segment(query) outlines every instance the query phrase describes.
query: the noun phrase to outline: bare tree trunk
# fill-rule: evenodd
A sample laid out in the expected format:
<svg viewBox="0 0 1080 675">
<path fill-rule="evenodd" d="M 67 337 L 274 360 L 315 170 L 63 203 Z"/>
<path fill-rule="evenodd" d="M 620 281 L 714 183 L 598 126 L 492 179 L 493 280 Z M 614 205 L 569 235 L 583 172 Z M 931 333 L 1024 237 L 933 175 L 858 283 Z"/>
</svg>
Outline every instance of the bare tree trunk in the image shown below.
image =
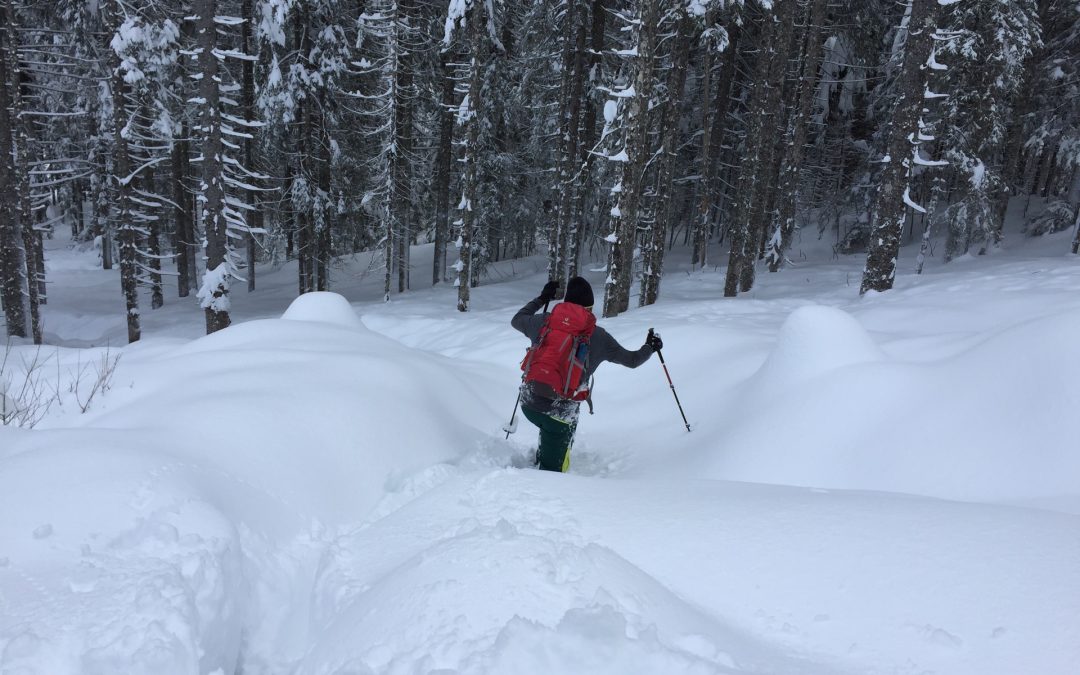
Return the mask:
<svg viewBox="0 0 1080 675">
<path fill-rule="evenodd" d="M 384 299 L 385 303 L 389 301 L 391 292 L 395 258 L 395 228 L 392 219 L 392 213 L 388 213 L 385 220 L 386 224 L 383 243 L 384 267 L 383 273 Z"/>
<path fill-rule="evenodd" d="M 155 216 L 147 225 L 147 239 L 148 265 L 150 269 L 151 293 L 151 309 L 157 309 L 163 306 L 164 302 L 161 266 L 161 219 Z M 156 174 L 153 166 L 144 169 L 145 175 L 146 193 L 151 194 L 158 194 L 156 188 Z"/>
<path fill-rule="evenodd" d="M 312 255 L 313 241 L 310 215 L 306 209 L 301 208 L 296 213 L 296 253 L 298 264 L 298 291 L 300 295 L 314 290 L 314 259 Z"/>
<path fill-rule="evenodd" d="M 33 239 L 34 255 L 36 262 L 36 270 L 38 285 L 38 303 L 41 307 L 47 304 L 47 285 L 45 271 L 44 245 L 43 241 L 45 232 L 35 230 Z"/>
<path fill-rule="evenodd" d="M 821 63 L 823 24 L 825 18 L 826 0 L 811 0 L 806 15 L 805 44 L 802 54 L 802 69 L 798 87 L 797 103 L 790 114 L 786 137 L 788 141 L 781 168 L 778 187 L 776 193 L 779 200 L 773 232 L 766 254 L 770 273 L 778 271 L 791 244 L 796 227 L 795 213 L 798 196 L 798 173 L 803 157 L 809 119 L 817 87 L 818 74 Z"/>
<path fill-rule="evenodd" d="M 671 70 L 668 77 L 667 99 L 661 119 L 661 147 L 659 153 L 656 214 L 651 232 L 647 232 L 642 254 L 644 268 L 640 287 L 639 304 L 643 306 L 654 304 L 657 300 L 662 276 L 667 234 L 673 223 L 671 206 L 677 153 L 678 123 L 689 58 L 690 44 L 695 35 L 694 23 L 684 7 L 677 11 L 677 23 Z"/>
<path fill-rule="evenodd" d="M 1045 197 L 1049 196 L 1049 189 L 1052 182 L 1051 177 L 1053 170 L 1057 163 L 1058 146 L 1047 146 L 1043 155 L 1043 161 L 1035 182 L 1033 193 L 1041 197 Z"/>
<path fill-rule="evenodd" d="M 71 228 L 71 235 L 73 239 L 79 238 L 81 234 L 85 217 L 85 191 L 83 179 L 76 179 L 71 183 L 72 205 L 74 212 Z"/>
<path fill-rule="evenodd" d="M 641 198 L 644 191 L 644 176 L 649 156 L 648 136 L 649 118 L 649 105 L 653 95 L 655 77 L 653 71 L 656 47 L 659 13 L 658 0 L 640 0 L 636 30 L 636 45 L 637 49 L 634 84 L 634 94 L 628 101 L 629 109 L 626 118 L 624 136 L 625 152 L 628 158 L 622 165 L 622 173 L 617 202 L 611 215 L 616 236 L 610 250 L 608 282 L 605 286 L 604 317 L 614 317 L 628 309 L 632 274 L 633 256 L 636 243 Z"/>
<path fill-rule="evenodd" d="M 1077 254 L 1080 250 L 1080 201 L 1075 205 L 1073 223 L 1074 233 L 1074 238 L 1070 249 L 1072 254 Z"/>
<path fill-rule="evenodd" d="M 221 103 L 219 91 L 217 58 L 214 53 L 217 47 L 216 0 L 198 0 L 198 30 L 200 89 L 203 107 L 201 125 L 203 146 L 202 151 L 203 232 L 206 243 L 206 269 L 200 289 L 202 304 L 205 311 L 207 334 L 227 327 L 230 323 L 228 296 L 228 275 L 226 255 L 226 224 L 224 210 L 223 148 L 221 122 Z"/>
<path fill-rule="evenodd" d="M 187 139 L 190 131 L 185 122 L 181 130 L 181 138 L 174 143 L 172 153 L 172 187 L 175 221 L 175 249 L 178 280 L 178 297 L 188 297 L 195 277 L 194 271 L 194 235 L 192 205 L 192 200 L 186 186 L 189 169 L 188 161 L 189 143 Z"/>
<path fill-rule="evenodd" d="M 5 317 L 7 336 L 26 337 L 26 309 L 23 292 L 26 282 L 20 247 L 20 223 L 16 212 L 10 208 L 0 208 L 0 291 Z M 18 204 L 18 190 L 13 159 L 12 129 L 14 96 L 11 72 L 14 67 L 13 61 L 17 58 L 16 46 L 12 44 L 7 30 L 0 30 L 0 129 L 5 130 L 0 135 L 0 197 L 8 204 Z M 4 13 L 4 26 L 9 22 L 10 3 L 5 2 L 2 8 Z"/>
<path fill-rule="evenodd" d="M 704 263 L 707 248 L 709 219 L 712 201 L 710 196 L 709 183 L 712 167 L 711 157 L 713 140 L 712 107 L 712 100 L 711 96 L 714 55 L 714 47 L 706 40 L 702 50 L 701 85 L 702 96 L 701 107 L 702 140 L 700 155 L 700 178 L 698 200 L 698 213 L 692 229 L 692 241 L 691 268 Z M 714 4 L 710 4 L 704 19 L 706 30 L 712 30 L 717 20 L 718 7 Z"/>
<path fill-rule="evenodd" d="M 754 169 L 756 175 L 753 181 L 754 190 L 749 217 L 750 236 L 745 245 L 739 280 L 739 291 L 744 292 L 751 290 L 755 279 L 757 261 L 764 252 L 766 231 L 777 195 L 776 184 L 779 172 L 778 152 L 779 148 L 776 139 L 781 138 L 786 128 L 781 124 L 783 104 L 782 94 L 790 50 L 795 0 L 780 0 L 774 4 L 778 26 L 773 47 L 770 51 L 764 106 L 765 118 L 762 122 L 762 129 L 760 158 Z M 790 198 L 785 193 L 782 198 Z"/>
<path fill-rule="evenodd" d="M 907 26 L 907 35 L 900 75 L 897 83 L 898 95 L 893 107 L 887 142 L 888 160 L 877 180 L 878 184 L 871 213 L 872 225 L 866 265 L 859 292 L 888 290 L 893 287 L 902 232 L 907 213 L 912 173 L 912 155 L 914 147 L 908 136 L 918 133 L 918 118 L 924 104 L 925 77 L 922 68 L 930 54 L 934 24 L 934 0 L 909 0 L 910 13 Z"/>
<path fill-rule="evenodd" d="M 296 221 L 296 254 L 298 262 L 298 280 L 299 294 L 311 293 L 315 288 L 316 237 L 313 220 L 311 195 L 313 188 L 305 167 L 305 158 L 312 148 L 314 140 L 312 102 L 306 98 L 299 100 L 296 118 L 299 122 L 293 150 L 295 163 L 292 169 L 293 204 Z M 306 60 L 311 58 L 311 39 L 306 30 L 307 17 L 305 3 L 299 3 L 294 18 L 294 39 L 297 54 Z M 303 194 L 297 194 L 298 190 L 304 190 Z"/>
<path fill-rule="evenodd" d="M 562 5 L 565 7 L 563 33 L 560 37 L 562 48 L 560 71 L 561 75 L 558 99 L 559 110 L 558 119 L 559 123 L 556 156 L 556 177 L 552 197 L 554 213 L 548 222 L 548 264 L 547 275 L 549 280 L 559 280 L 561 286 L 565 276 L 565 261 L 562 257 L 567 249 L 565 245 L 567 215 L 563 211 L 563 198 L 568 171 L 570 134 L 569 130 L 570 110 L 570 95 L 573 76 L 576 38 L 575 21 L 579 0 L 568 0 Z"/>
<path fill-rule="evenodd" d="M 330 199 L 331 187 L 331 158 L 330 139 L 325 128 L 326 121 L 321 111 L 316 118 L 318 122 L 316 128 L 318 136 L 316 156 L 316 181 L 318 189 L 318 221 L 315 230 L 315 249 L 317 253 L 315 257 L 315 290 L 320 291 L 330 291 L 329 270 L 333 252 L 332 247 L 331 224 L 329 220 L 330 209 L 326 201 Z M 320 101 L 320 111 L 325 109 L 326 101 Z"/>
<path fill-rule="evenodd" d="M 409 254 L 412 235 L 410 224 L 412 209 L 412 163 L 414 159 L 413 113 L 415 96 L 413 80 L 414 61 L 410 51 L 409 37 L 415 20 L 416 8 L 411 0 L 399 0 L 397 6 L 398 14 L 395 32 L 397 63 L 394 92 L 395 142 L 391 203 L 397 244 L 398 293 L 409 289 Z"/>
<path fill-rule="evenodd" d="M 557 217 L 557 232 L 558 250 L 553 259 L 555 269 L 549 270 L 549 277 L 565 287 L 568 260 L 571 253 L 575 215 L 574 211 L 579 151 L 581 101 L 584 88 L 584 55 L 587 29 L 583 17 L 583 0 L 567 0 L 565 26 L 560 118 L 559 187 Z"/>
<path fill-rule="evenodd" d="M 929 201 L 926 207 L 927 211 L 923 219 L 923 232 L 920 243 L 920 250 L 916 262 L 916 274 L 922 274 L 926 258 L 929 253 L 932 229 L 934 224 L 938 206 L 943 199 L 946 187 L 945 177 L 939 173 L 933 177 Z"/>
<path fill-rule="evenodd" d="M 692 265 L 699 265 L 703 269 L 707 263 L 708 247 L 714 221 L 712 213 L 718 192 L 719 174 L 717 163 L 724 138 L 724 132 L 731 99 L 731 90 L 736 76 L 737 50 L 741 29 L 733 24 L 729 29 L 729 41 L 725 58 L 717 79 L 714 95 L 711 91 L 711 67 L 706 71 L 702 86 L 704 106 L 702 117 L 703 134 L 701 157 L 701 175 L 698 214 L 693 236 Z M 706 46 L 706 60 L 712 62 L 711 51 Z M 713 25 L 715 19 L 705 21 L 707 26 Z M 710 103 L 710 95 L 714 96 Z"/>
<path fill-rule="evenodd" d="M 330 264 L 332 257 L 332 235 L 329 223 L 324 223 L 316 230 L 316 238 L 318 254 L 316 265 L 316 283 L 315 290 L 320 291 L 330 291 L 330 278 L 329 274 Z"/>
<path fill-rule="evenodd" d="M 111 226 L 107 224 L 108 216 L 108 205 L 104 202 L 107 198 L 107 191 L 102 184 L 99 194 L 99 201 L 96 208 L 96 218 L 99 222 L 106 221 L 106 223 L 100 226 L 100 246 L 102 266 L 102 270 L 112 270 L 114 266 L 113 237 Z"/>
<path fill-rule="evenodd" d="M 439 135 L 435 165 L 435 234 L 432 276 L 434 286 L 446 279 L 446 257 L 449 227 L 449 215 L 450 181 L 453 152 L 452 144 L 454 119 L 452 111 L 454 100 L 454 81 L 449 63 L 451 59 L 450 52 L 441 55 L 439 76 L 442 84 L 439 118 Z"/>
<path fill-rule="evenodd" d="M 764 21 L 759 40 L 760 45 L 773 45 L 770 49 L 758 55 L 754 78 L 746 113 L 748 119 L 744 142 L 745 151 L 739 176 L 738 200 L 731 229 L 729 264 L 725 280 L 724 297 L 735 297 L 738 293 L 746 267 L 752 267 L 756 254 L 752 222 L 756 196 L 760 191 L 760 185 L 765 179 L 764 167 L 771 166 L 768 149 L 772 146 L 766 140 L 768 136 L 769 98 L 770 77 L 773 73 L 773 65 L 776 60 L 777 22 L 770 17 Z M 787 3 L 793 0 L 780 0 Z"/>
<path fill-rule="evenodd" d="M 17 202 L 13 205 L 18 215 L 23 243 L 28 308 L 30 313 L 31 333 L 35 344 L 42 344 L 42 328 L 40 310 L 40 300 L 44 285 L 44 268 L 40 233 L 35 230 L 31 202 L 29 163 L 29 136 L 27 132 L 27 122 L 22 116 L 22 74 L 18 51 L 18 32 L 14 7 L 11 0 L 4 0 L 6 20 L 4 25 L 11 56 L 9 71 L 11 80 L 10 99 L 11 110 L 10 117 L 13 127 L 7 128 L 13 133 L 13 178 Z"/>
<path fill-rule="evenodd" d="M 574 212 L 576 217 L 569 233 L 568 276 L 572 278 L 579 275 L 581 265 L 582 247 L 591 218 L 586 216 L 586 206 L 589 195 L 589 181 L 595 156 L 592 152 L 599 134 L 596 103 L 586 93 L 582 99 L 584 107 L 577 163 L 577 176 L 574 182 L 575 196 Z M 589 48 L 586 55 L 585 70 L 590 79 L 590 88 L 595 89 L 600 77 L 599 70 L 605 43 L 605 28 L 608 11 L 605 6 L 605 0 L 592 0 L 590 23 Z M 591 223 L 595 228 L 598 223 Z"/>
</svg>

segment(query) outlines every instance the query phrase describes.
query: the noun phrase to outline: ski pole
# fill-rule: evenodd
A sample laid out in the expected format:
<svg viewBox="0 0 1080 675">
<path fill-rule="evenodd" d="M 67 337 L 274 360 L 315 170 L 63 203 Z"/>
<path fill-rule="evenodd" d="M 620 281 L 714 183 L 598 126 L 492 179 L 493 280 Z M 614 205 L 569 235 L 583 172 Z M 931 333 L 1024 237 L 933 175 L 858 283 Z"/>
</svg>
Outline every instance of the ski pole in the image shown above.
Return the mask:
<svg viewBox="0 0 1080 675">
<path fill-rule="evenodd" d="M 521 391 L 520 388 L 518 394 L 512 414 L 510 422 L 504 426 L 504 431 L 506 431 L 506 439 L 508 440 L 510 434 L 516 430 L 515 423 L 516 415 L 521 399 Z M 528 371 L 528 367 L 532 364 L 530 359 L 530 363 L 526 365 L 526 369 L 522 376 L 523 381 Z M 544 306 L 544 313 L 548 313 L 548 307 L 551 301 L 547 301 Z"/>
<path fill-rule="evenodd" d="M 671 390 L 685 425 L 688 432 L 690 432 L 691 428 L 688 422 L 678 397 L 663 356 L 661 350 L 657 349 L 656 352 L 659 358 Z M 651 336 L 655 333 L 651 327 L 648 334 Z"/>
<path fill-rule="evenodd" d="M 503 428 L 506 432 L 506 437 L 507 441 L 510 435 L 516 430 L 515 423 L 516 415 L 521 399 L 521 391 L 519 390 L 510 422 Z"/>
</svg>

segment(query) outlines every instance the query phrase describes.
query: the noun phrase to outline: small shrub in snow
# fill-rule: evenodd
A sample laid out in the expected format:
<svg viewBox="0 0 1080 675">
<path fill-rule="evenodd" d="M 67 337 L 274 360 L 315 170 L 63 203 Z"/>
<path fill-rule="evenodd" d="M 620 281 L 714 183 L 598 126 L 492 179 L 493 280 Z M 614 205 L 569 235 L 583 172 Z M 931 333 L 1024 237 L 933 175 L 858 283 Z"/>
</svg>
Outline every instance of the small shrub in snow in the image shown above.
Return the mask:
<svg viewBox="0 0 1080 675">
<path fill-rule="evenodd" d="M 33 350 L 32 357 L 23 356 L 19 359 L 20 363 L 16 363 L 13 349 L 10 341 L 6 346 L 0 362 L 0 425 L 31 428 L 39 422 L 58 399 L 58 389 L 45 375 L 45 368 L 52 357 L 42 357 L 42 351 L 40 347 Z"/>
<path fill-rule="evenodd" d="M 112 355 L 108 347 L 100 356 L 98 361 L 79 366 L 70 386 L 70 392 L 74 395 L 81 412 L 84 413 L 88 411 L 93 400 L 99 394 L 104 394 L 110 387 L 120 355 Z M 88 372 L 92 367 L 93 373 Z"/>
<path fill-rule="evenodd" d="M 73 371 L 62 369 L 58 350 L 51 354 L 44 354 L 41 347 L 17 355 L 13 346 L 8 342 L 0 359 L 0 425 L 33 428 L 47 415 L 54 405 L 64 405 L 64 391 L 74 398 L 81 413 L 87 412 L 94 400 L 109 389 L 120 357 L 107 349 L 101 355 L 99 361 L 84 363 L 80 360 Z"/>
</svg>

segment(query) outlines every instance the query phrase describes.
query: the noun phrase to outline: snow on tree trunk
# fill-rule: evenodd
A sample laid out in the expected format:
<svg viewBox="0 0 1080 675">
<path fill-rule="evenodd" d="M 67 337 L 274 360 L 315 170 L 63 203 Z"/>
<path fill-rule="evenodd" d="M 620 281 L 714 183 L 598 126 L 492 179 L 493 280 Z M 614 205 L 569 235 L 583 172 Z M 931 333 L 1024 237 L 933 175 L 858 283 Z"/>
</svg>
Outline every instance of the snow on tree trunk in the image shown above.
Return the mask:
<svg viewBox="0 0 1080 675">
<path fill-rule="evenodd" d="M 456 265 L 457 277 L 455 284 L 458 290 L 457 309 L 462 313 L 470 310 L 470 290 L 473 279 L 474 244 L 476 216 L 473 207 L 476 201 L 478 184 L 477 155 L 479 151 L 480 127 L 481 121 L 479 111 L 481 103 L 484 62 L 483 56 L 486 50 L 479 7 L 474 5 L 468 22 L 469 48 L 470 54 L 467 99 L 460 107 L 459 122 L 465 126 L 464 156 L 462 160 L 463 168 L 463 191 L 461 200 L 458 205 L 459 218 L 456 222 L 460 228 L 457 244 L 459 259 Z"/>
<path fill-rule="evenodd" d="M 252 220 L 252 231 L 248 233 L 246 243 L 246 257 L 245 274 L 247 281 L 247 292 L 253 292 L 256 287 L 256 264 L 258 243 L 255 232 L 261 230 L 261 210 L 257 179 L 252 178 L 254 189 L 249 191 L 249 198 L 253 206 Z M 241 103 L 245 119 L 253 119 L 255 112 L 255 98 L 254 61 L 244 60 L 242 64 L 242 80 Z M 241 52 L 251 53 L 255 50 L 252 38 L 252 25 L 257 19 L 253 0 L 241 0 L 240 15 L 245 20 L 241 27 Z M 254 154 L 256 142 L 254 136 L 243 140 L 245 166 L 251 168 L 255 167 Z"/>
<path fill-rule="evenodd" d="M 649 158 L 649 107 L 653 97 L 655 76 L 653 72 L 659 15 L 659 0 L 639 0 L 632 30 L 631 51 L 632 92 L 624 91 L 620 93 L 627 110 L 624 117 L 623 148 L 613 159 L 622 163 L 616 203 L 612 210 L 611 219 L 613 230 L 604 299 L 604 317 L 614 317 L 628 309 L 634 255 L 638 240 L 639 210 L 645 185 L 644 176 Z"/>
<path fill-rule="evenodd" d="M 894 282 L 901 237 L 910 202 L 908 197 L 917 149 L 918 120 L 924 105 L 925 77 L 923 67 L 930 55 L 935 23 L 934 0 L 909 0 L 906 22 L 900 29 L 906 33 L 903 57 L 886 145 L 888 157 L 877 179 L 877 187 L 871 212 L 871 228 L 867 259 L 859 292 L 891 290 Z"/>
<path fill-rule="evenodd" d="M 202 109 L 200 132 L 202 143 L 202 176 L 198 193 L 203 213 L 206 267 L 199 292 L 201 304 L 205 311 L 207 334 L 229 327 L 230 321 L 229 286 L 230 276 L 226 259 L 226 230 L 220 93 L 218 60 L 214 53 L 217 47 L 217 0 L 198 0 L 197 44 L 199 49 L 200 94 Z"/>
<path fill-rule="evenodd" d="M 146 243 L 147 263 L 149 268 L 149 277 L 151 289 L 151 309 L 160 309 L 164 303 L 161 262 L 162 258 L 161 247 L 161 218 L 154 216 L 147 224 Z M 151 194 L 156 194 L 156 175 L 152 166 L 145 170 L 145 177 L 146 193 Z"/>
<path fill-rule="evenodd" d="M 127 330 L 129 343 L 139 341 L 141 334 L 138 300 L 137 241 L 138 231 L 133 221 L 131 174 L 133 166 L 130 159 L 127 134 L 129 129 L 128 109 L 125 99 L 126 84 L 121 66 L 121 55 L 115 47 L 109 50 L 110 85 L 113 119 L 113 160 L 115 188 L 115 209 L 120 251 L 120 272 L 121 288 L 125 301 Z M 119 33 L 123 9 L 118 0 L 112 0 L 109 9 L 108 32 L 115 36 Z"/>
</svg>

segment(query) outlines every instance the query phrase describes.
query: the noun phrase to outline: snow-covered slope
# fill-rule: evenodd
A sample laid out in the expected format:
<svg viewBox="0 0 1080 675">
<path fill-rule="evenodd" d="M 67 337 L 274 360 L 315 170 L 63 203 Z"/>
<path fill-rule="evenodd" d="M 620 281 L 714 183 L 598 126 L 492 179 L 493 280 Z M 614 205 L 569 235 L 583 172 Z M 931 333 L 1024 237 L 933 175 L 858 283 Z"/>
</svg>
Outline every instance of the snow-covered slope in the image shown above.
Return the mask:
<svg viewBox="0 0 1080 675">
<path fill-rule="evenodd" d="M 512 410 L 524 338 L 509 328 L 509 317 L 542 286 L 542 275 L 525 261 L 500 267 L 507 280 L 476 289 L 472 313 L 457 314 L 449 288 L 417 291 L 383 305 L 371 281 L 344 271 L 338 294 L 311 294 L 289 305 L 293 270 L 264 271 L 257 294 L 236 297 L 238 324 L 196 340 L 202 319 L 191 304 L 172 303 L 149 318 L 144 342 L 108 352 L 121 357 L 108 389 L 83 413 L 70 391 L 34 431 L 0 427 L 0 670 L 5 673 L 812 673 L 1068 674 L 1080 660 L 1080 460 L 1073 426 L 1080 399 L 1080 361 L 1071 346 L 1080 324 L 1080 270 L 1075 259 L 1044 253 L 1059 237 L 988 259 L 959 261 L 920 277 L 902 277 L 897 290 L 860 299 L 845 282 L 859 261 L 832 261 L 762 276 L 753 296 L 722 301 L 720 273 L 667 274 L 661 303 L 601 322 L 625 345 L 636 348 L 650 326 L 662 331 L 669 368 L 695 431 L 686 433 L 658 362 L 631 371 L 607 364 L 597 373 L 596 415 L 583 417 L 568 476 L 524 469 L 535 435 L 524 420 L 508 442 L 499 430 Z M 62 248 L 49 256 L 57 282 L 46 315 L 50 337 L 68 346 L 45 354 L 59 384 L 69 381 L 122 331 L 118 282 Z M 33 348 L 16 347 L 15 367 Z"/>
</svg>

